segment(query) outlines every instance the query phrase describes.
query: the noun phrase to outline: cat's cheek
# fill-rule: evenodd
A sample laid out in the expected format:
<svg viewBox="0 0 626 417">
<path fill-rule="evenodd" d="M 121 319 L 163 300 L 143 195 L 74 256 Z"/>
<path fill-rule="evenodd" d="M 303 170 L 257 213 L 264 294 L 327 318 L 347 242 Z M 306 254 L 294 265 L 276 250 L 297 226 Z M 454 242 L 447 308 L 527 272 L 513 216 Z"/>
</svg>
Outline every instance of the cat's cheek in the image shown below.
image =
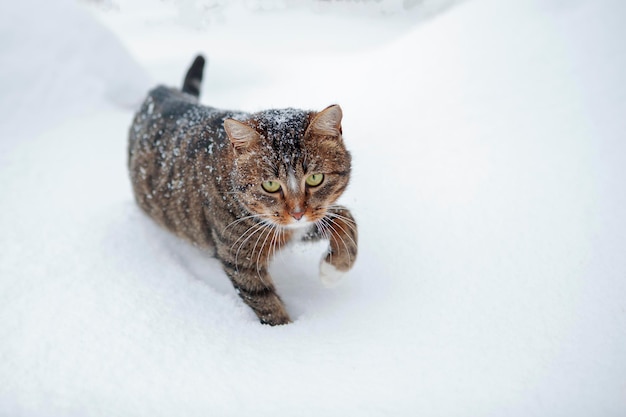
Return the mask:
<svg viewBox="0 0 626 417">
<path fill-rule="evenodd" d="M 324 256 L 320 263 L 320 279 L 322 283 L 326 288 L 330 288 L 335 287 L 344 276 L 347 273 L 339 270 L 334 266 L 326 261 Z"/>
</svg>

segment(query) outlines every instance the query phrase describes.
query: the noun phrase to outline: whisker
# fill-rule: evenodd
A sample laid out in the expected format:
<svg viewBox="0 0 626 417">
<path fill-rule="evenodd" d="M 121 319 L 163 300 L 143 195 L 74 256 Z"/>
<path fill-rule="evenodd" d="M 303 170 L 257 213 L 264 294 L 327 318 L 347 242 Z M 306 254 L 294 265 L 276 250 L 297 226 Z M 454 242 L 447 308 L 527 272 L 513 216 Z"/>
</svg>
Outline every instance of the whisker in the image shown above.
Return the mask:
<svg viewBox="0 0 626 417">
<path fill-rule="evenodd" d="M 237 243 L 247 235 L 251 230 L 255 230 L 262 225 L 262 223 L 254 223 L 254 224 L 246 229 L 241 235 L 231 246 L 230 250 L 232 251 Z M 252 234 L 256 233 L 256 231 L 254 231 Z M 245 243 L 245 241 L 241 243 Z"/>
<path fill-rule="evenodd" d="M 333 224 L 340 228 L 343 232 L 351 241 L 355 246 L 358 246 L 356 242 L 355 241 L 339 223 L 333 222 Z M 347 226 L 352 228 L 352 230 L 356 235 L 356 230 L 348 224 L 346 224 Z"/>
<path fill-rule="evenodd" d="M 351 223 L 356 224 L 355 220 L 339 213 L 334 211 L 330 211 L 330 210 L 325 214 L 330 215 L 332 215 L 343 219 Z"/>
<path fill-rule="evenodd" d="M 277 257 L 277 253 L 283 265 L 285 265 L 285 260 L 283 256 L 279 256 L 281 255 L 280 248 L 284 246 L 283 245 L 285 241 L 285 229 L 282 227 L 278 227 L 277 230 L 277 237 L 275 245 L 273 257 Z"/>
<path fill-rule="evenodd" d="M 335 238 L 332 235 L 326 223 L 326 221 L 325 221 L 323 223 L 322 221 L 323 232 L 325 237 L 329 242 L 330 245 L 331 237 L 337 243 Z M 332 248 L 329 247 L 328 251 L 330 264 L 331 263 L 332 265 L 333 253 Z"/>
<path fill-rule="evenodd" d="M 351 219 L 341 215 L 339 215 L 335 213 L 327 213 L 327 216 L 333 218 L 337 218 L 342 220 L 345 222 L 346 226 L 350 228 L 350 230 L 356 234 L 354 235 L 358 234 L 356 226 L 356 222 Z"/>
<path fill-rule="evenodd" d="M 349 222 L 353 224 L 356 224 L 355 220 L 346 216 L 345 216 L 339 212 L 343 212 L 348 211 L 344 206 L 338 205 L 327 205 L 327 206 L 320 207 L 326 211 L 326 214 L 338 216 Z"/>
<path fill-rule="evenodd" d="M 337 231 L 338 230 L 333 227 L 335 225 L 339 226 L 338 224 L 334 223 L 328 223 L 329 227 L 332 229 L 342 242 L 347 253 L 348 257 L 350 263 L 352 263 L 352 259 L 350 255 L 350 252 L 348 246 L 343 238 Z M 338 244 L 337 240 L 334 241 L 336 242 L 338 246 Z"/>
<path fill-rule="evenodd" d="M 335 235 L 336 234 L 331 232 L 332 225 L 331 224 L 328 219 L 324 218 L 321 221 L 323 225 L 323 230 L 325 231 L 326 237 L 329 241 L 333 240 L 334 241 L 336 246 L 339 246 L 339 242 L 336 238 Z M 332 250 L 329 251 L 330 259 L 332 262 Z"/>
<path fill-rule="evenodd" d="M 320 219 L 315 222 L 318 232 L 324 240 L 329 240 L 328 236 L 325 229 L 324 225 L 322 221 L 324 219 Z M 329 250 L 328 252 L 330 253 L 331 251 Z"/>
<path fill-rule="evenodd" d="M 263 253 L 263 250 L 267 241 L 269 237 L 274 231 L 274 226 L 270 224 L 268 230 L 267 234 L 261 246 L 257 257 L 256 264 L 256 268 L 257 274 L 260 279 L 259 264 L 260 260 Z M 256 245 L 255 243 L 255 247 L 256 249 Z M 254 254 L 254 250 L 253 248 L 253 252 Z"/>
<path fill-rule="evenodd" d="M 251 215 L 239 218 L 225 226 L 223 230 L 222 229 L 222 234 L 230 227 L 240 222 L 244 221 L 248 219 L 255 218 L 259 218 L 263 219 L 263 215 L 259 214 L 255 214 Z"/>
<path fill-rule="evenodd" d="M 231 247 L 231 252 L 235 245 L 251 230 L 253 231 L 240 243 L 235 256 L 235 263 L 237 266 L 237 272 L 239 272 L 238 267 L 238 257 L 240 252 L 242 248 L 250 238 L 263 229 L 263 223 L 257 223 L 249 228 L 242 235 Z"/>
<path fill-rule="evenodd" d="M 272 252 L 272 254 L 271 258 L 272 260 L 275 256 L 276 254 L 277 234 L 278 236 L 277 230 L 278 229 L 274 229 L 273 232 L 272 240 L 270 242 L 270 252 Z"/>
<path fill-rule="evenodd" d="M 275 235 L 276 239 L 274 243 L 273 258 L 276 257 L 277 252 L 284 242 L 284 232 L 285 234 L 284 228 L 280 227 L 277 227 Z"/>
</svg>

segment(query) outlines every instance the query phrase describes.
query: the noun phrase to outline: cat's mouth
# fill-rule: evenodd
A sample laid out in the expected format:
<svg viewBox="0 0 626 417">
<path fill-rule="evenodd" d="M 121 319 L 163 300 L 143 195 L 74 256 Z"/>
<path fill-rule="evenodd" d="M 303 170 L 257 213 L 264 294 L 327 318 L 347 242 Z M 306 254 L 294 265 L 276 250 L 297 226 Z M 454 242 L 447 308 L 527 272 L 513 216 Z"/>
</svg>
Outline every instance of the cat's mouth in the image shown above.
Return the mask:
<svg viewBox="0 0 626 417">
<path fill-rule="evenodd" d="M 297 208 L 294 210 L 285 210 L 280 212 L 278 211 L 274 212 L 270 215 L 267 213 L 263 215 L 268 223 L 277 228 L 287 230 L 298 230 L 308 228 L 315 224 L 319 213 L 306 209 L 302 210 Z"/>
<path fill-rule="evenodd" d="M 292 223 L 284 224 L 280 224 L 279 227 L 289 230 L 297 230 L 307 228 L 314 224 L 315 222 L 308 220 L 303 218 L 303 219 L 295 221 L 290 222 Z"/>
<path fill-rule="evenodd" d="M 303 210 L 285 210 L 280 212 L 276 211 L 271 214 L 272 215 L 266 214 L 264 215 L 266 222 L 279 229 L 295 231 L 300 230 L 307 229 L 316 224 L 324 219 L 327 213 L 326 209 L 319 207 L 321 208 L 306 208 Z"/>
<path fill-rule="evenodd" d="M 309 228 L 316 223 L 316 216 L 311 216 L 313 215 L 307 213 L 301 216 L 284 215 L 280 217 L 275 216 L 271 219 L 271 223 L 275 226 L 281 229 L 295 231 Z"/>
</svg>

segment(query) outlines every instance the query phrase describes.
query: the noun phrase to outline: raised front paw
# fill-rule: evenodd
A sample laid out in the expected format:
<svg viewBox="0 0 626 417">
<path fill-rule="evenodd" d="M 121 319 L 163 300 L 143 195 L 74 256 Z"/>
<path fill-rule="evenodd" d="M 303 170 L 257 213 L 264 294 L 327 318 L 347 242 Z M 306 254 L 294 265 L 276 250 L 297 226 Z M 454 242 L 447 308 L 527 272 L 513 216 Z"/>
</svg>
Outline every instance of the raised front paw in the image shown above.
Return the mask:
<svg viewBox="0 0 626 417">
<path fill-rule="evenodd" d="M 342 208 L 338 208 L 328 212 L 325 224 L 326 233 L 329 239 L 329 248 L 327 253 L 322 259 L 320 265 L 320 279 L 325 286 L 331 287 L 337 284 L 347 271 L 351 269 L 355 263 L 358 251 L 358 236 L 357 225 L 349 210 Z"/>
<path fill-rule="evenodd" d="M 341 271 L 327 261 L 325 256 L 320 263 L 320 279 L 322 283 L 325 287 L 330 288 L 336 286 L 343 277 L 347 271 Z"/>
</svg>

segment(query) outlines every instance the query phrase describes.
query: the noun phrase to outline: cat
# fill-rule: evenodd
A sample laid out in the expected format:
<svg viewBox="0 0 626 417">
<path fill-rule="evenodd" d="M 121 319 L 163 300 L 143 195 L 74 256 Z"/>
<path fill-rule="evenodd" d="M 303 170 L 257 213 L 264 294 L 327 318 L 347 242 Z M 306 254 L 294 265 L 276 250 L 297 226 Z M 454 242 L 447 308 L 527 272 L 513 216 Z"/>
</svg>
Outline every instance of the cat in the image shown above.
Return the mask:
<svg viewBox="0 0 626 417">
<path fill-rule="evenodd" d="M 160 225 L 198 246 L 209 249 L 221 262 L 238 295 L 256 314 L 262 324 L 280 325 L 292 322 L 268 272 L 269 262 L 276 252 L 292 240 L 313 241 L 327 239 L 329 246 L 320 263 L 320 278 L 329 287 L 354 265 L 357 255 L 357 224 L 349 210 L 335 203 L 348 185 L 351 172 L 351 154 L 345 147 L 341 128 L 342 110 L 337 104 L 318 112 L 287 108 L 248 113 L 218 109 L 198 104 L 205 60 L 200 54 L 193 62 L 185 77 L 182 90 L 161 86 L 152 89 L 136 114 L 129 131 L 128 164 L 134 196 L 140 208 Z"/>
</svg>

